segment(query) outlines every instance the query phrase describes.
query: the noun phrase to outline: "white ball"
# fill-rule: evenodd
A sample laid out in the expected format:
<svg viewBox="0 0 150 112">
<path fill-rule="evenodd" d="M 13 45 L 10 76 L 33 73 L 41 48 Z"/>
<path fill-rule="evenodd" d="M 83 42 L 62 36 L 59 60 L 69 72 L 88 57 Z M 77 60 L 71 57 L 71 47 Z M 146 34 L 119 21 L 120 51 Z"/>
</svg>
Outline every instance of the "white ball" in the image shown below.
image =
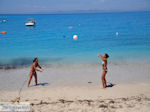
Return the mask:
<svg viewBox="0 0 150 112">
<path fill-rule="evenodd" d="M 73 39 L 76 40 L 78 39 L 78 36 L 77 35 L 73 35 Z"/>
</svg>

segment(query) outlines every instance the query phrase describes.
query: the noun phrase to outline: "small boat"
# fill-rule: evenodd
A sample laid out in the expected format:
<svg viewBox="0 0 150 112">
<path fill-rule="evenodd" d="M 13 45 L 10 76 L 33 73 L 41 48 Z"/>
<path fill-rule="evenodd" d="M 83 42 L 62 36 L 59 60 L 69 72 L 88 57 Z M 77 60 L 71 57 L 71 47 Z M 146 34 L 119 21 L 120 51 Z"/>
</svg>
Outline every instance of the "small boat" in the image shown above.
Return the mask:
<svg viewBox="0 0 150 112">
<path fill-rule="evenodd" d="M 7 21 L 5 20 L 0 21 L 4 23 Z"/>
<path fill-rule="evenodd" d="M 34 26 L 35 24 L 35 20 L 30 18 L 30 20 L 29 18 L 26 22 L 25 20 L 25 25 L 28 26 Z"/>
</svg>

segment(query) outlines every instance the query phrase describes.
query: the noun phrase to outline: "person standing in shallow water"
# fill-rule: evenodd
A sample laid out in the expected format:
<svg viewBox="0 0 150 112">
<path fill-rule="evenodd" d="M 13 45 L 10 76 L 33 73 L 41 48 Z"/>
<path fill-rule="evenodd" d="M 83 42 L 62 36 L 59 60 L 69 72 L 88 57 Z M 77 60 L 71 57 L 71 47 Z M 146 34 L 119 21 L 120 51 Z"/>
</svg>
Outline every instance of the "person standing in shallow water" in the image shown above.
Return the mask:
<svg viewBox="0 0 150 112">
<path fill-rule="evenodd" d="M 103 56 L 99 54 L 98 53 L 98 57 L 102 60 L 102 68 L 103 70 L 101 79 L 102 79 L 103 88 L 106 88 L 107 84 L 106 86 L 106 79 L 105 79 L 107 71 L 108 71 L 107 68 L 107 59 L 109 56 L 109 55 L 105 53 L 104 56 Z"/>
<path fill-rule="evenodd" d="M 37 85 L 37 75 L 36 71 L 38 71 L 42 72 L 43 70 L 39 64 L 38 63 L 38 58 L 35 58 L 33 61 L 33 62 L 29 76 L 28 87 L 29 87 L 31 80 L 34 75 L 35 79 L 35 85 Z M 39 69 L 37 69 L 38 66 Z"/>
</svg>

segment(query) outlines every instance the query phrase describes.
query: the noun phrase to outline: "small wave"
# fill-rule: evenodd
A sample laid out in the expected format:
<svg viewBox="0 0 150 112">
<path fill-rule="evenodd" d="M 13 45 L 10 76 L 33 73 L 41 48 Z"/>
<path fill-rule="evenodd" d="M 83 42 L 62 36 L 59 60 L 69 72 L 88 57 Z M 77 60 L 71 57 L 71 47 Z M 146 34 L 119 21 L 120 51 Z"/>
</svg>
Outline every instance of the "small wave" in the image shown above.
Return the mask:
<svg viewBox="0 0 150 112">
<path fill-rule="evenodd" d="M 16 58 L 18 59 L 5 60 L 5 62 L 1 60 L 0 63 L 0 69 L 6 69 L 4 70 L 12 69 L 16 69 L 16 68 L 28 66 L 32 64 L 32 59 L 30 58 Z"/>
</svg>

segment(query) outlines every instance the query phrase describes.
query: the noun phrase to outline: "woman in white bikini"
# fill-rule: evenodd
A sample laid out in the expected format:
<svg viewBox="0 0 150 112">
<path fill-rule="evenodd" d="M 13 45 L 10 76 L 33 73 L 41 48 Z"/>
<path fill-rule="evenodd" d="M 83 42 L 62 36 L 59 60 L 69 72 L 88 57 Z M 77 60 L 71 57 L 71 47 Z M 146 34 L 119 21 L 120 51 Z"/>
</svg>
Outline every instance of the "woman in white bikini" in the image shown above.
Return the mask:
<svg viewBox="0 0 150 112">
<path fill-rule="evenodd" d="M 109 55 L 105 53 L 104 56 L 103 56 L 99 54 L 98 53 L 98 57 L 102 60 L 102 68 L 103 70 L 101 79 L 102 79 L 103 88 L 106 88 L 106 81 L 105 77 L 108 70 L 107 69 L 107 59 L 109 56 Z"/>
</svg>

